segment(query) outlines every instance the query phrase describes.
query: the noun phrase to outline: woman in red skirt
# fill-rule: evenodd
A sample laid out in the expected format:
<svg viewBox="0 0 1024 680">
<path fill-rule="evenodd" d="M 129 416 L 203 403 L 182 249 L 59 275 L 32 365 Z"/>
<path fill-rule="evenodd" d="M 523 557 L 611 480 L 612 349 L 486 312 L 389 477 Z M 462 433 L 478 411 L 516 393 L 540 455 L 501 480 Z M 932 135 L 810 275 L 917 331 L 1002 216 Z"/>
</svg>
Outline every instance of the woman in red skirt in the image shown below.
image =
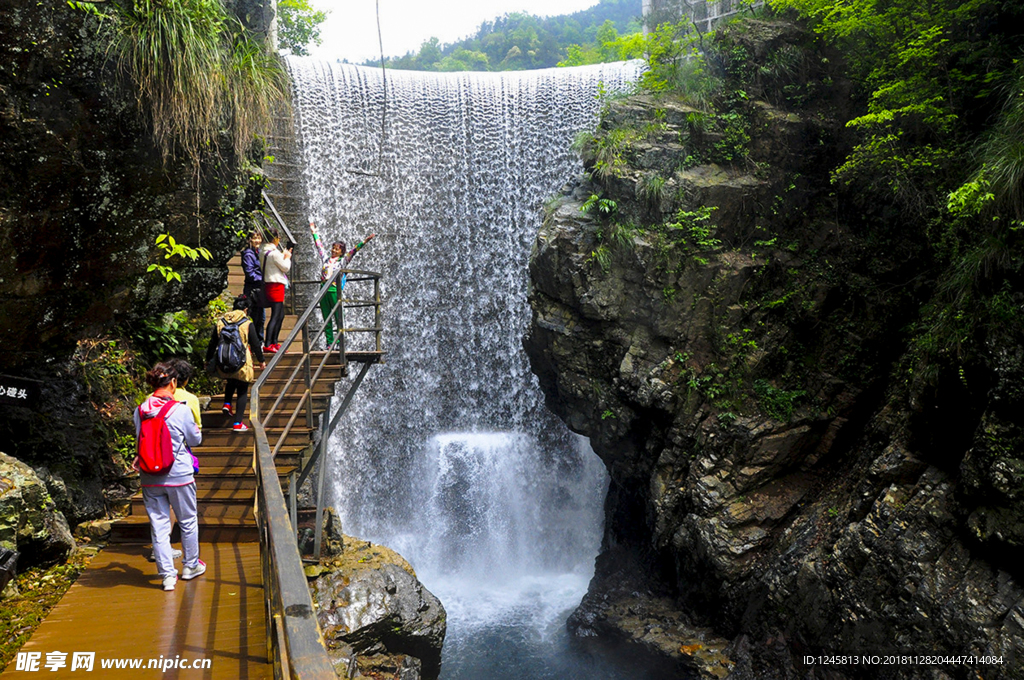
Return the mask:
<svg viewBox="0 0 1024 680">
<path fill-rule="evenodd" d="M 270 318 L 266 330 L 263 351 L 273 353 L 280 350 L 279 335 L 283 321 L 285 290 L 291 265 L 291 249 L 284 250 L 280 246 L 280 236 L 274 232 L 271 236 L 271 242 L 264 244 L 261 259 L 265 295 L 270 304 Z"/>
</svg>

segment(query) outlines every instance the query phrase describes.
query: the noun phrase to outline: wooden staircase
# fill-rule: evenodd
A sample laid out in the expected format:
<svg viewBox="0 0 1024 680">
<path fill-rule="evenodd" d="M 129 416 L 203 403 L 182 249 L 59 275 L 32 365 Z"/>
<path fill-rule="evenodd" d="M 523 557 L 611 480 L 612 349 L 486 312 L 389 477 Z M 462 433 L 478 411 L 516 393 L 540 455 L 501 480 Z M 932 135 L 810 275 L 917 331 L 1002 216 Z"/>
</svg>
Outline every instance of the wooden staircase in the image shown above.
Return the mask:
<svg viewBox="0 0 1024 680">
<path fill-rule="evenodd" d="M 235 418 L 222 413 L 224 394 L 214 395 L 201 415 L 203 442 L 192 451 L 200 463 L 200 472 L 196 476 L 200 541 L 205 542 L 255 542 L 259 540 L 254 513 L 256 479 L 253 470 L 254 439 L 252 431 L 238 432 L 231 429 Z M 314 430 L 306 426 L 304 415 L 300 414 L 274 459 L 282 487 L 287 492 L 289 475 L 300 467 L 312 450 Z M 149 523 L 140 491 L 131 499 L 130 514 L 113 524 L 111 540 L 123 542 L 150 541 Z M 304 389 L 303 381 L 296 381 L 289 388 L 278 410 L 267 425 L 268 436 L 274 441 L 283 430 Z M 342 366 L 326 366 L 320 380 L 314 388 L 312 401 L 314 420 L 322 414 L 334 392 L 334 385 L 342 376 Z M 277 372 L 282 376 L 268 379 L 267 384 L 276 397 L 284 387 L 286 377 L 302 356 L 300 343 L 293 343 L 293 347 L 282 358 Z M 244 279 L 240 259 L 238 255 L 229 262 L 228 292 L 232 298 L 242 291 Z M 286 314 L 280 337 L 284 339 L 296 324 L 297 314 Z M 179 541 L 176 525 L 171 541 Z M 316 360 L 325 354 L 315 352 L 310 354 Z M 257 364 L 256 377 L 262 374 Z"/>
</svg>

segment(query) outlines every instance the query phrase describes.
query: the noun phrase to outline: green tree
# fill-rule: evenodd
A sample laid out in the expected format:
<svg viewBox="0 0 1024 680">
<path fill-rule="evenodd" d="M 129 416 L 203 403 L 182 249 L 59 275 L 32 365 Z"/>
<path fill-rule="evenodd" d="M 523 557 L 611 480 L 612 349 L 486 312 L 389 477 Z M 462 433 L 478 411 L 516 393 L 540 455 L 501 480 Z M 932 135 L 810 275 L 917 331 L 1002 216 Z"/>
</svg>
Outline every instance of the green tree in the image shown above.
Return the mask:
<svg viewBox="0 0 1024 680">
<path fill-rule="evenodd" d="M 439 43 L 438 37 L 431 37 L 429 40 L 422 43 L 419 53 L 416 59 L 416 63 L 418 67 L 424 70 L 434 70 L 435 65 L 442 60 L 442 54 Z"/>
<path fill-rule="evenodd" d="M 634 33 L 624 36 L 620 36 L 612 20 L 606 20 L 596 31 L 595 42 L 584 45 L 576 44 L 568 45 L 566 58 L 558 63 L 558 66 L 575 66 L 627 60 L 643 57 L 649 50 L 651 46 L 641 33 Z"/>
<path fill-rule="evenodd" d="M 846 124 L 858 133 L 859 143 L 835 173 L 837 180 L 888 192 L 904 211 L 920 214 L 940 209 L 946 203 L 934 189 L 940 185 L 950 188 L 963 168 L 962 160 L 973 137 L 972 121 L 982 109 L 991 108 L 992 81 L 1005 71 L 1020 47 L 1012 48 L 1014 29 L 1006 30 L 996 25 L 1019 26 L 1020 10 L 1001 0 L 893 0 L 882 4 L 871 0 L 852 0 L 841 3 L 830 0 L 771 0 L 774 8 L 795 10 L 810 20 L 816 31 L 841 48 L 849 61 L 853 77 L 863 85 L 867 98 L 867 111 Z M 1004 15 L 999 23 L 992 17 Z"/>
<path fill-rule="evenodd" d="M 1024 195 L 1024 155 L 1020 141 L 1024 126 L 1024 77 L 1019 60 L 1024 39 L 1024 5 L 1008 0 L 769 0 L 775 8 L 798 11 L 829 42 L 839 47 L 849 64 L 851 75 L 860 86 L 866 109 L 847 123 L 857 137 L 853 150 L 834 171 L 834 179 L 855 189 L 847 195 L 864 196 L 863 211 L 870 212 L 873 206 L 894 206 L 903 212 L 902 229 L 917 228 L 927 237 L 936 265 L 936 294 L 925 310 L 915 342 L 920 358 L 948 357 L 958 363 L 962 381 L 965 363 L 1001 333 L 1024 331 L 1010 300 L 1017 296 L 1024 257 Z"/>
<path fill-rule="evenodd" d="M 621 45 L 591 54 L 591 43 L 597 41 L 598 30 L 602 30 L 602 39 L 607 39 L 610 32 L 618 38 L 619 33 L 636 33 L 636 40 L 642 40 L 638 18 L 641 10 L 641 0 L 601 0 L 597 5 L 573 14 L 550 17 L 539 17 L 521 12 L 515 12 L 482 23 L 475 35 L 451 44 L 441 44 L 435 39 L 424 43 L 418 52 L 386 59 L 390 68 L 422 70 L 489 70 L 493 71 L 552 67 L 565 60 L 575 63 L 596 63 L 640 56 L 635 50 L 623 57 Z M 567 48 L 577 54 L 581 49 L 587 53 L 587 57 L 567 57 Z M 572 45 L 587 45 L 577 49 Z M 365 65 L 377 65 L 369 60 Z"/>
<path fill-rule="evenodd" d="M 308 46 L 312 44 L 317 45 L 321 43 L 320 31 L 321 25 L 326 19 L 326 12 L 312 9 L 308 0 L 278 0 L 278 37 L 280 47 L 290 49 L 293 54 L 300 55 L 309 55 Z"/>
<path fill-rule="evenodd" d="M 487 71 L 489 64 L 487 55 L 479 51 L 472 51 L 460 48 L 456 50 L 450 55 L 443 58 L 437 65 L 438 71 Z"/>
</svg>

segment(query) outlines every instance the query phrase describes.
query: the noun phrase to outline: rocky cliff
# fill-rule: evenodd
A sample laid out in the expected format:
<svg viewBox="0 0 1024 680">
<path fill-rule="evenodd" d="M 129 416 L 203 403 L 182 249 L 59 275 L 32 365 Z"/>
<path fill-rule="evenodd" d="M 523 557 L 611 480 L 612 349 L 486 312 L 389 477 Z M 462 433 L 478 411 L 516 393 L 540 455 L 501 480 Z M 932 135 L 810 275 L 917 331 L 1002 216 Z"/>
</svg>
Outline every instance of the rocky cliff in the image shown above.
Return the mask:
<svg viewBox="0 0 1024 680">
<path fill-rule="evenodd" d="M 751 22 L 719 39 L 725 90 L 711 110 L 684 98 L 638 96 L 610 103 L 597 134 L 582 143 L 590 178 L 568 187 L 550 206 L 530 259 L 532 326 L 525 345 L 552 409 L 590 441 L 611 474 L 604 543 L 590 591 L 568 624 L 577 636 L 629 640 L 706 677 L 1024 677 L 1024 573 L 1020 568 L 1024 338 L 996 331 L 984 341 L 984 354 L 965 367 L 925 361 L 910 337 L 934 291 L 934 264 L 923 247 L 924 231 L 885 202 L 831 183 L 829 173 L 849 149 L 844 126 L 854 105 L 836 55 L 823 53 L 808 36 L 790 24 Z M 994 655 L 1000 662 L 964 666 L 874 666 L 808 667 L 803 657 L 826 654 Z M 1007 283 L 1012 306 L 1024 302 L 1020 281 Z M 772 68 L 781 53 L 792 58 L 788 70 Z"/>
<path fill-rule="evenodd" d="M 40 400 L 25 407 L 0 404 L 0 433 L 6 452 L 37 467 L 49 466 L 59 486 L 72 479 L 61 508 L 72 523 L 103 513 L 101 470 L 108 465 L 113 436 L 91 402 L 73 351 L 82 338 L 109 337 L 121 323 L 203 305 L 226 287 L 226 263 L 238 245 L 239 216 L 255 206 L 260 194 L 259 170 L 232 156 L 226 139 L 197 166 L 183 159 L 164 162 L 131 90 L 119 83 L 97 32 L 96 18 L 67 4 L 11 0 L 0 4 L 0 250 L 0 346 L 0 373 L 39 381 Z M 181 243 L 208 248 L 211 261 L 166 260 L 154 240 L 165 232 Z M 240 0 L 229 5 L 251 30 L 266 30 L 268 1 Z M 147 269 L 150 264 L 172 264 L 183 281 L 168 283 Z"/>
<path fill-rule="evenodd" d="M 112 323 L 130 316 L 179 309 L 213 297 L 223 289 L 226 279 L 224 264 L 237 243 L 232 232 L 221 227 L 244 206 L 247 175 L 240 174 L 239 161 L 223 154 L 196 168 L 186 161 L 163 163 L 131 91 L 117 85 L 115 73 L 105 61 L 105 44 L 96 35 L 96 19 L 63 3 L 40 3 L 14 0 L 0 7 L 0 180 L 0 243 L 5 254 L 0 266 L 0 341 L 5 346 L 0 368 L 11 369 L 41 363 L 72 348 L 80 336 L 108 331 Z M 183 285 L 168 286 L 145 269 L 163 256 L 153 243 L 160 233 L 168 233 L 184 244 L 206 246 L 216 257 L 204 266 L 182 267 Z"/>
</svg>

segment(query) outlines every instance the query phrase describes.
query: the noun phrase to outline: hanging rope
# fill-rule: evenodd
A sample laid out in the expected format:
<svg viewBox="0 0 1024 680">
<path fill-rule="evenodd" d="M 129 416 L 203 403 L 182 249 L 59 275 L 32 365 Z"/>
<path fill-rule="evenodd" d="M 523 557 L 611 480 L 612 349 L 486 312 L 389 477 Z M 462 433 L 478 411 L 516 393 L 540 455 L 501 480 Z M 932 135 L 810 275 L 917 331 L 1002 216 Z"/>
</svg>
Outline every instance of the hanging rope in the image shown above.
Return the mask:
<svg viewBox="0 0 1024 680">
<path fill-rule="evenodd" d="M 381 130 L 380 144 L 378 162 L 378 174 L 382 173 L 384 150 L 386 143 L 386 122 L 388 98 L 385 61 L 382 38 L 381 24 L 379 6 L 381 0 L 376 0 L 376 14 L 381 65 L 382 71 L 383 102 L 382 107 Z"/>
<path fill-rule="evenodd" d="M 347 169 L 343 171 L 347 173 L 371 177 L 381 177 L 383 173 L 384 155 L 386 144 L 386 124 L 388 99 L 386 67 L 383 46 L 380 13 L 380 0 L 376 0 L 376 17 L 382 76 L 383 98 L 381 118 L 380 138 L 377 167 L 375 172 Z"/>
</svg>

